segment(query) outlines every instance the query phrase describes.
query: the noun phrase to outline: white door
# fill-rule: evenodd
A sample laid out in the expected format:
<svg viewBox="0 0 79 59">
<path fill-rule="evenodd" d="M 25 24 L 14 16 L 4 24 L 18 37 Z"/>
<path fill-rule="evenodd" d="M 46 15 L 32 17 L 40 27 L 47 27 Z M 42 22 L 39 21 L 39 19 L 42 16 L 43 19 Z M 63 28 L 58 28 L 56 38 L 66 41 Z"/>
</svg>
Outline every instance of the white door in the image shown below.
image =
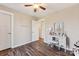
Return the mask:
<svg viewBox="0 0 79 59">
<path fill-rule="evenodd" d="M 10 15 L 3 13 L 0 12 L 0 50 L 4 50 L 5 49 L 10 48 L 10 40 L 11 36 L 9 35 L 11 35 L 10 26 Z"/>
<path fill-rule="evenodd" d="M 32 20 L 32 41 L 35 41 L 39 39 L 39 25 L 38 21 L 36 21 Z"/>
</svg>

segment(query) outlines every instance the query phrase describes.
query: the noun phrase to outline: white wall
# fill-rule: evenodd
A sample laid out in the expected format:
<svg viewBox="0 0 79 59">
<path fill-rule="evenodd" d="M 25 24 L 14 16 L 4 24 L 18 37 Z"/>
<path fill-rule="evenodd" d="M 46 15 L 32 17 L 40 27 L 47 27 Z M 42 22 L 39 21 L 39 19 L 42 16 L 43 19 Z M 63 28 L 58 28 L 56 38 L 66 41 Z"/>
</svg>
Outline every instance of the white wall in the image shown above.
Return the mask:
<svg viewBox="0 0 79 59">
<path fill-rule="evenodd" d="M 75 6 L 68 8 L 65 9 L 60 11 L 53 14 L 53 13 L 50 15 L 46 17 L 45 17 L 41 19 L 45 19 L 46 25 L 46 35 L 44 36 L 46 36 L 45 40 L 49 40 L 50 39 L 48 35 L 49 31 L 47 30 L 52 26 L 53 26 L 54 23 L 60 21 L 64 21 L 64 23 L 65 31 L 70 39 L 70 48 L 73 48 L 75 42 L 79 40 L 79 5 L 75 5 Z"/>
<path fill-rule="evenodd" d="M 23 45 L 27 43 L 32 42 L 32 21 L 34 18 L 27 15 L 19 14 L 20 13 L 16 14 L 15 15 L 14 28 L 14 46 L 18 46 Z"/>
<path fill-rule="evenodd" d="M 26 44 L 32 41 L 32 20 L 35 20 L 37 18 L 27 15 L 28 14 L 24 14 L 15 10 L 8 8 L 4 6 L 0 5 L 0 10 L 2 10 L 10 12 L 14 14 L 14 33 L 13 46 L 15 47 Z"/>
</svg>

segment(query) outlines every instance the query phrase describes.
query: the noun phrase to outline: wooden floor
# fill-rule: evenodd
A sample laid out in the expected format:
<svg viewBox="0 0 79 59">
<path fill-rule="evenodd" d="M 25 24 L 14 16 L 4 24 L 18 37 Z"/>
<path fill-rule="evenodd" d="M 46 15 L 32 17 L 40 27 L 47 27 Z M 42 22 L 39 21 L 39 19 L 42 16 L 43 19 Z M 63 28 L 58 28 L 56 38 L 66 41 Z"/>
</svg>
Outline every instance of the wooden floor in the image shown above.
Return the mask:
<svg viewBox="0 0 79 59">
<path fill-rule="evenodd" d="M 71 55 L 62 51 L 57 50 L 59 49 L 49 47 L 48 45 L 43 42 L 39 41 L 35 41 L 37 42 L 33 42 L 19 47 L 13 49 L 9 49 L 2 51 L 0 51 L 0 56 L 71 56 Z"/>
</svg>

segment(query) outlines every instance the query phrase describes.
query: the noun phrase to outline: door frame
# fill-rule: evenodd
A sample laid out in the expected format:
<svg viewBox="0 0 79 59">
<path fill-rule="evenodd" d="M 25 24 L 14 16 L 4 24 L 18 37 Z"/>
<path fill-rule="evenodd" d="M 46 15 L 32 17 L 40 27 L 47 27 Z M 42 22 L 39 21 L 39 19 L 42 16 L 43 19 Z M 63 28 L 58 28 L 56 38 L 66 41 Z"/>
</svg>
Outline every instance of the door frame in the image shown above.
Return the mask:
<svg viewBox="0 0 79 59">
<path fill-rule="evenodd" d="M 11 29 L 10 27 L 11 31 L 11 34 L 10 45 L 11 43 L 10 48 L 14 48 L 13 39 L 14 41 L 13 37 L 14 39 L 14 14 L 10 12 L 4 10 L 0 10 L 0 12 L 6 14 L 11 15 L 11 20 L 10 18 L 11 22 Z"/>
</svg>

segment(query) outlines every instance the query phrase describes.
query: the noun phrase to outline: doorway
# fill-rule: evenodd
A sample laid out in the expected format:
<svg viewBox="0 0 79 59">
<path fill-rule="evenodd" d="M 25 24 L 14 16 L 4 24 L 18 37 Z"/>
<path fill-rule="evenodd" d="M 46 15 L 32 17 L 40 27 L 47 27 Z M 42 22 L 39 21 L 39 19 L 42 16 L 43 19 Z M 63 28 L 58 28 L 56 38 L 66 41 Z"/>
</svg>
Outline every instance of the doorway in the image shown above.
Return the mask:
<svg viewBox="0 0 79 59">
<path fill-rule="evenodd" d="M 40 41 L 43 41 L 44 43 L 45 35 L 45 29 L 46 31 L 45 27 L 46 23 L 45 25 L 45 20 L 43 19 L 41 19 L 38 21 L 40 25 L 39 28 L 39 35 Z"/>
<path fill-rule="evenodd" d="M 32 21 L 32 41 L 34 41 L 38 40 L 44 42 L 45 36 L 45 24 L 46 26 L 44 19 L 41 19 L 37 21 L 33 20 Z"/>
</svg>

